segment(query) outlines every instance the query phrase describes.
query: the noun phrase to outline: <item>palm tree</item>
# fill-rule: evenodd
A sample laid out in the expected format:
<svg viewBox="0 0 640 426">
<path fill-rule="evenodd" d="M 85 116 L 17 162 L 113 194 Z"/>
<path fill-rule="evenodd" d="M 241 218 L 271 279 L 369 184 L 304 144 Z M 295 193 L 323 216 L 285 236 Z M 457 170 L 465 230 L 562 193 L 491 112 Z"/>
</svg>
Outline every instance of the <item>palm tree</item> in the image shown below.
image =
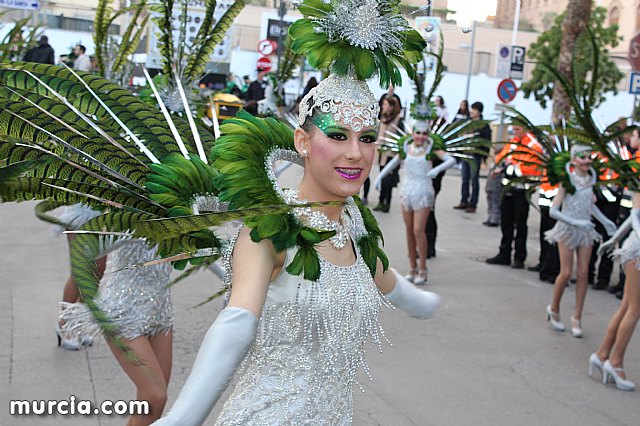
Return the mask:
<svg viewBox="0 0 640 426">
<path fill-rule="evenodd" d="M 570 0 L 567 7 L 566 15 L 562 24 L 562 38 L 558 66 L 558 72 L 573 84 L 572 72 L 573 54 L 578 37 L 586 28 L 589 22 L 593 5 L 593 0 Z M 569 117 L 571 112 L 571 103 L 569 97 L 566 92 L 560 84 L 556 84 L 554 88 L 553 97 L 553 120 L 557 123 L 561 121 L 561 117 Z"/>
</svg>

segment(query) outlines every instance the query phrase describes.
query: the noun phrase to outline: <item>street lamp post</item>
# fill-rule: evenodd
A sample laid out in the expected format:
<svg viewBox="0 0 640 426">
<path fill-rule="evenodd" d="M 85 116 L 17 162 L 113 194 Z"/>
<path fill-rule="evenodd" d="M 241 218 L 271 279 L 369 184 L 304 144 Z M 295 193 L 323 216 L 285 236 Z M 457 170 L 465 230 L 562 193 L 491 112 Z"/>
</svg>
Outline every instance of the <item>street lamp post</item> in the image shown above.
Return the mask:
<svg viewBox="0 0 640 426">
<path fill-rule="evenodd" d="M 476 22 L 474 19 L 472 26 L 472 40 L 471 47 L 469 53 L 468 63 L 467 78 L 466 85 L 465 98 L 468 102 L 469 98 L 469 95 L 471 75 L 473 70 L 473 57 L 475 49 Z"/>
</svg>

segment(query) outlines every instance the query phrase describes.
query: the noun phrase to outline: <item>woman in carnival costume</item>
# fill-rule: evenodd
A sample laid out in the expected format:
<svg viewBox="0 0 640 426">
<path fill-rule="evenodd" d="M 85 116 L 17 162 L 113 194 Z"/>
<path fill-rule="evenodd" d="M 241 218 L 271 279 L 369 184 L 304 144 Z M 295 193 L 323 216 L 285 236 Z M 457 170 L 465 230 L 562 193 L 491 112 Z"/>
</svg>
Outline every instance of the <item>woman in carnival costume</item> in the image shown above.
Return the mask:
<svg viewBox="0 0 640 426">
<path fill-rule="evenodd" d="M 637 153 L 634 157 L 630 158 L 629 151 L 625 149 L 620 151 L 625 160 L 632 165 L 628 168 L 634 172 L 629 174 L 627 179 L 622 185 L 632 190 L 632 207 L 630 215 L 620 226 L 617 232 L 599 248 L 599 255 L 603 255 L 612 250 L 624 239 L 623 243 L 621 248 L 613 252 L 614 259 L 624 268 L 626 280 L 625 289 L 621 304 L 612 317 L 599 348 L 589 357 L 589 375 L 592 376 L 594 369 L 599 369 L 602 375 L 602 381 L 606 384 L 612 377 L 618 390 L 635 391 L 635 384 L 628 379 L 624 371 L 624 357 L 626 349 L 640 318 L 640 193 L 638 189 L 638 181 L 640 166 Z M 639 140 L 640 130 L 635 125 L 632 131 L 632 140 Z"/>
<path fill-rule="evenodd" d="M 77 203 L 72 206 L 62 206 L 62 212 L 59 217 L 52 220 L 40 210 L 51 208 L 45 204 L 41 204 L 36 207 L 38 217 L 46 221 L 50 221 L 59 224 L 58 228 L 61 232 L 68 231 L 74 231 L 80 228 L 86 222 L 102 213 L 98 210 L 94 209 L 82 203 Z M 82 346 L 92 346 L 94 338 L 90 334 L 80 335 L 64 331 L 64 321 L 60 317 L 55 327 L 55 331 L 58 341 L 58 346 L 64 349 L 73 351 L 77 350 Z M 60 307 L 78 302 L 81 302 L 80 294 L 75 283 L 74 277 L 70 274 L 64 286 L 62 301 Z M 97 267 L 96 274 L 99 279 L 103 276 L 107 259 L 103 257 L 96 262 Z M 74 238 L 73 234 L 65 234 L 70 248 Z M 50 207 L 58 207 L 55 204 Z"/>
<path fill-rule="evenodd" d="M 413 125 L 411 135 L 405 138 L 400 152 L 381 172 L 376 180 L 376 187 L 379 187 L 382 179 L 403 161 L 405 171 L 400 189 L 400 194 L 402 210 L 405 227 L 410 267 L 410 272 L 405 278 L 417 285 L 424 285 L 427 281 L 427 268 L 426 263 L 427 251 L 426 225 L 435 201 L 435 192 L 432 181 L 441 172 L 456 165 L 455 159 L 444 151 L 443 146 L 435 145 L 434 140 L 429 137 L 430 131 L 429 122 L 424 120 L 416 120 Z M 434 155 L 444 162 L 436 167 L 432 167 L 431 159 Z M 418 261 L 416 266 L 416 256 Z"/>
<path fill-rule="evenodd" d="M 627 233 L 631 232 L 630 236 L 625 240 L 621 248 L 614 252 L 614 258 L 624 269 L 626 277 L 626 287 L 621 304 L 612 317 L 602 342 L 597 350 L 589 357 L 589 376 L 593 375 L 594 368 L 600 370 L 603 383 L 607 383 L 612 377 L 618 390 L 635 391 L 635 384 L 628 379 L 624 371 L 624 357 L 626 349 L 640 317 L 640 193 L 634 191 L 633 195 L 631 215 L 622 224 L 614 236 L 600 247 L 599 254 L 603 255 L 617 246 Z"/>
<path fill-rule="evenodd" d="M 436 193 L 432 182 L 440 173 L 454 166 L 456 162 L 454 155 L 464 160 L 468 160 L 478 147 L 490 142 L 477 139 L 471 132 L 479 126 L 485 125 L 487 121 L 479 120 L 475 122 L 467 121 L 448 126 L 446 122 L 436 123 L 432 130 L 429 123 L 436 120 L 435 110 L 428 102 L 440 82 L 443 70 L 441 59 L 443 48 L 441 43 L 438 54 L 431 54 L 437 58 L 437 69 L 435 81 L 429 93 L 425 95 L 425 74 L 417 74 L 413 77 L 416 88 L 416 97 L 411 106 L 411 114 L 414 120 L 411 133 L 399 129 L 388 131 L 382 149 L 398 153 L 384 168 L 377 177 L 375 184 L 378 189 L 386 176 L 402 164 L 405 171 L 400 189 L 401 204 L 405 226 L 410 267 L 410 273 L 404 277 L 418 286 L 427 283 L 428 275 L 426 262 L 428 251 L 426 229 L 428 220 L 435 202 Z M 434 168 L 431 162 L 437 158 L 443 162 Z"/>
<path fill-rule="evenodd" d="M 382 85 L 401 82 L 394 60 L 406 66 L 420 59 L 424 45 L 421 35 L 410 29 L 398 11 L 398 2 L 375 1 L 357 2 L 307 0 L 299 8 L 305 17 L 290 26 L 294 50 L 306 53 L 312 66 L 330 69 L 331 75 L 308 93 L 301 102 L 298 126 L 292 136 L 282 131 L 282 125 L 241 115 L 222 124 L 222 135 L 214 148 L 214 165 L 220 174 L 217 181 L 220 200 L 229 203 L 229 209 L 286 203 L 301 206 L 288 213 L 249 219 L 225 254 L 229 267 L 229 302 L 205 336 L 186 384 L 166 417 L 158 421 L 158 425 L 201 425 L 242 362 L 238 382 L 215 424 L 350 424 L 352 419 L 352 388 L 358 368 L 367 369 L 363 354 L 367 339 L 378 345 L 384 336 L 378 320 L 382 308 L 391 303 L 422 319 L 430 317 L 440 300 L 435 294 L 421 291 L 388 267 L 386 257 L 378 245 L 381 235 L 372 213 L 355 197 L 368 174 L 375 154 L 378 105 L 364 80 L 378 71 Z M 283 190 L 278 186 L 271 165 L 276 159 L 294 161 L 304 166 L 303 180 L 296 189 Z M 308 203 L 329 201 L 336 205 L 312 207 Z M 255 134 L 261 141 L 256 147 Z"/>
<path fill-rule="evenodd" d="M 576 301 L 574 314 L 571 319 L 572 337 L 582 337 L 581 319 L 588 285 L 587 280 L 588 268 L 593 242 L 601 239 L 591 219 L 592 216 L 603 224 L 610 236 L 616 231 L 616 225 L 611 221 L 596 207 L 593 188 L 598 179 L 598 174 L 592 166 L 593 147 L 586 145 L 572 145 L 570 152 L 570 159 L 565 166 L 567 181 L 561 182 L 558 193 L 550 209 L 550 216 L 558 221 L 556 225 L 544 234 L 549 243 L 557 243 L 560 257 L 560 272 L 555 281 L 552 303 L 547 306 L 547 318 L 554 330 L 562 332 L 566 329 L 559 316 L 561 299 L 572 273 L 574 252 L 577 258 L 576 287 Z"/>
</svg>

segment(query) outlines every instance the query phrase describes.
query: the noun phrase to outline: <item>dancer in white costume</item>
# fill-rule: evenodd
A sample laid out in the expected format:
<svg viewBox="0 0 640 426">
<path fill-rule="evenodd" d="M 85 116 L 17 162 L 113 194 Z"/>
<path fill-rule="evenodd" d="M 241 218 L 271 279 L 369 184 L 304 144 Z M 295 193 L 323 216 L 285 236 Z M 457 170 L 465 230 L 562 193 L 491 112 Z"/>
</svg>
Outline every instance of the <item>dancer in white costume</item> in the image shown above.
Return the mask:
<svg viewBox="0 0 640 426">
<path fill-rule="evenodd" d="M 374 184 L 379 191 L 382 179 L 403 161 L 404 174 L 401 182 L 400 193 L 403 216 L 405 226 L 409 260 L 410 264 L 410 273 L 405 277 L 417 285 L 424 285 L 429 277 L 426 263 L 427 253 L 426 224 L 435 202 L 435 192 L 432 181 L 441 172 L 454 166 L 456 162 L 454 158 L 441 149 L 434 147 L 434 140 L 429 137 L 429 124 L 425 121 L 416 121 L 413 126 L 411 137 L 406 139 L 403 150 L 380 172 Z M 432 167 L 431 156 L 436 156 L 443 162 L 436 167 Z M 418 260 L 416 265 L 416 256 Z"/>
<path fill-rule="evenodd" d="M 626 349 L 640 317 L 640 192 L 633 195 L 631 215 L 620 227 L 613 237 L 601 246 L 599 252 L 603 255 L 614 249 L 627 233 L 631 232 L 620 249 L 614 251 L 614 259 L 624 268 L 626 276 L 626 286 L 621 304 L 612 317 L 604 337 L 598 349 L 589 357 L 589 375 L 592 376 L 595 368 L 601 371 L 603 383 L 607 383 L 612 377 L 618 390 L 635 391 L 635 384 L 627 378 L 624 369 L 624 357 Z M 639 137 L 637 128 L 634 132 L 634 137 Z"/>
<path fill-rule="evenodd" d="M 76 204 L 62 207 L 62 212 L 58 218 L 59 221 L 65 224 L 65 227 L 59 227 L 61 231 L 78 230 L 82 225 L 100 214 L 101 212 L 81 203 Z M 89 335 L 82 335 L 78 336 L 64 332 L 63 329 L 64 321 L 59 319 L 56 323 L 55 331 L 58 339 L 58 345 L 67 350 L 77 350 L 82 346 L 90 346 L 93 342 L 93 337 Z M 70 274 L 65 284 L 63 292 L 62 304 L 80 302 L 80 295 L 72 275 Z M 96 262 L 96 277 L 101 278 L 104 272 L 106 258 L 103 257 Z M 74 238 L 73 234 L 65 234 L 70 248 Z"/>
<path fill-rule="evenodd" d="M 591 219 L 592 216 L 604 225 L 609 235 L 613 235 L 617 227 L 595 206 L 595 196 L 593 192 L 593 187 L 598 178 L 596 171 L 591 166 L 593 149 L 589 146 L 575 145 L 571 148 L 571 161 L 566 163 L 566 171 L 574 191 L 570 194 L 565 185 L 560 184 L 559 191 L 550 209 L 550 216 L 558 221 L 554 227 L 545 233 L 546 239 L 552 243 L 557 243 L 560 257 L 561 270 L 555 281 L 552 303 L 547 306 L 547 318 L 554 330 L 563 332 L 566 328 L 560 319 L 560 304 L 563 293 L 572 273 L 574 251 L 577 257 L 576 295 L 575 310 L 571 320 L 572 336 L 579 338 L 583 335 L 581 320 L 588 285 L 587 281 L 588 267 L 593 242 L 600 238 Z"/>
<path fill-rule="evenodd" d="M 219 171 L 220 198 L 234 208 L 282 203 L 292 204 L 331 201 L 339 205 L 295 208 L 294 212 L 247 221 L 228 253 L 230 300 L 204 338 L 190 376 L 168 414 L 157 425 L 201 425 L 239 367 L 239 379 L 236 388 L 224 406 L 216 424 L 225 425 L 269 424 L 351 424 L 352 415 L 352 389 L 359 367 L 369 371 L 363 358 L 367 341 L 378 345 L 384 336 L 378 321 L 381 309 L 390 303 L 421 319 L 430 317 L 440 301 L 437 295 L 419 290 L 388 266 L 386 257 L 378 246 L 379 230 L 371 212 L 355 196 L 370 171 L 376 149 L 378 105 L 367 84 L 353 75 L 365 75 L 356 63 L 339 73 L 334 73 L 309 92 L 301 102 L 298 124 L 292 139 L 280 138 L 279 125 L 271 125 L 243 115 L 222 125 L 222 136 L 214 148 L 214 165 Z M 334 41 L 343 37 L 365 37 L 339 50 L 330 47 L 328 66 L 343 59 L 374 51 L 380 66 L 381 80 L 392 65 L 389 54 L 402 52 L 407 57 L 420 57 L 425 43 L 398 14 L 396 2 L 323 2 L 311 0 L 299 7 L 302 14 L 313 13 L 316 18 L 299 20 L 291 28 L 294 49 L 306 50 L 306 43 L 316 43 L 325 30 Z M 283 191 L 276 182 L 271 164 L 284 158 L 304 166 L 304 176 L 298 188 Z M 355 21 L 372 19 L 391 20 L 395 24 L 376 27 L 378 33 L 348 33 Z M 317 45 L 311 61 L 325 61 Z M 257 144 L 265 149 L 266 159 L 255 148 Z M 385 43 L 401 42 L 393 48 Z M 371 51 L 361 47 L 373 44 Z"/>
</svg>

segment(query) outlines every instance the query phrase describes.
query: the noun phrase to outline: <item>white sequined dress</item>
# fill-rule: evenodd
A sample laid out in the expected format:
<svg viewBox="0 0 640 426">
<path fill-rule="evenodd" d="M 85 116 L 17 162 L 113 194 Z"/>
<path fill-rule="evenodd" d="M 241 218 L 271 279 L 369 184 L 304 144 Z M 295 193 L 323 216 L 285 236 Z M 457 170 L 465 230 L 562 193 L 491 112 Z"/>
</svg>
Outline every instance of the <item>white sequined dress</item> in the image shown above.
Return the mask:
<svg viewBox="0 0 640 426">
<path fill-rule="evenodd" d="M 320 257 L 321 271 L 319 280 L 314 282 L 287 273 L 285 269 L 295 257 L 297 247 L 286 251 L 286 261 L 281 273 L 271 282 L 259 322 L 256 340 L 239 370 L 239 381 L 217 420 L 216 425 L 350 425 L 352 418 L 353 386 L 356 380 L 356 374 L 361 366 L 368 375 L 364 349 L 370 344 L 379 347 L 384 334 L 378 320 L 381 309 L 386 304 L 356 246 L 356 261 L 350 266 L 336 266 Z M 355 241 L 354 228 L 363 221 L 357 208 L 348 210 L 352 219 L 348 227 L 351 240 Z M 350 250 L 348 245 L 342 250 Z"/>
<path fill-rule="evenodd" d="M 640 240 L 637 234 L 634 230 L 631 230 L 629 235 L 622 245 L 620 249 L 615 250 L 612 255 L 613 259 L 617 262 L 624 267 L 627 262 L 635 260 L 636 262 L 635 266 L 637 270 L 640 270 Z"/>
<path fill-rule="evenodd" d="M 432 168 L 431 161 L 427 160 L 426 155 L 415 156 L 407 153 L 403 163 L 404 173 L 400 189 L 400 194 L 402 207 L 406 210 L 413 211 L 425 208 L 432 208 L 435 201 L 435 192 L 432 181 L 427 175 Z"/>
<path fill-rule="evenodd" d="M 169 263 L 124 269 L 128 267 L 158 258 L 156 251 L 141 240 L 135 239 L 126 242 L 108 255 L 106 268 L 95 300 L 98 305 L 119 328 L 119 334 L 127 340 L 142 336 L 153 336 L 171 329 L 173 321 L 173 309 L 169 287 L 171 268 Z M 92 314 L 84 303 L 71 303 L 61 302 L 62 311 L 60 317 L 64 322 L 63 331 L 79 337 L 96 336 L 101 331 Z"/>
<path fill-rule="evenodd" d="M 587 176 L 581 181 L 579 177 L 572 174 L 571 179 L 576 191 L 572 194 L 567 193 L 562 203 L 561 211 L 573 219 L 591 221 L 591 212 L 595 202 L 591 177 Z M 563 242 L 570 249 L 575 249 L 578 247 L 585 247 L 593 245 L 594 241 L 598 241 L 602 238 L 595 229 L 585 230 L 558 220 L 552 229 L 545 232 L 545 237 L 548 242 L 553 243 Z"/>
</svg>

